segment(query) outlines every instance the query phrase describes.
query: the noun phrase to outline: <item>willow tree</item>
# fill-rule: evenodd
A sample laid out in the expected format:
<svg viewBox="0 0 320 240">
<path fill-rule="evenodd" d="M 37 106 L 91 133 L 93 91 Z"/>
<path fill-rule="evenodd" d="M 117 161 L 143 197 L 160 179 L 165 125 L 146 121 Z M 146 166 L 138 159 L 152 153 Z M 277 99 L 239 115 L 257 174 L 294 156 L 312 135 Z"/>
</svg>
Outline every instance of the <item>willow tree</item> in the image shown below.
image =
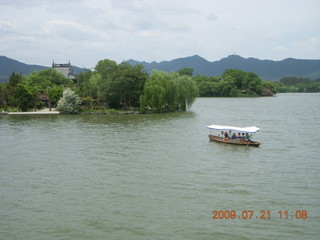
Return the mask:
<svg viewBox="0 0 320 240">
<path fill-rule="evenodd" d="M 147 108 L 149 108 L 151 104 L 152 107 L 154 112 L 161 113 L 163 109 L 163 105 L 165 93 L 165 89 L 164 88 L 159 80 L 152 80 L 148 81 L 147 79 L 145 86 L 144 87 L 144 94 L 140 96 L 140 109 L 143 113 Z"/>
<path fill-rule="evenodd" d="M 146 82 L 144 88 L 143 94 L 140 98 L 140 108 L 143 113 L 146 109 L 146 107 L 152 108 L 154 112 L 160 113 L 166 111 L 170 111 L 181 110 L 185 111 L 193 102 L 198 93 L 198 89 L 196 84 L 191 77 L 186 75 L 182 76 L 176 72 L 168 73 L 154 70 L 149 78 Z"/>
<path fill-rule="evenodd" d="M 178 102 L 181 109 L 181 110 L 186 111 L 187 107 L 190 107 L 194 101 L 196 96 L 198 95 L 198 88 L 196 83 L 190 76 L 184 75 L 185 76 L 180 76 L 176 79 L 178 88 L 178 93 L 179 91 L 178 98 Z"/>
</svg>

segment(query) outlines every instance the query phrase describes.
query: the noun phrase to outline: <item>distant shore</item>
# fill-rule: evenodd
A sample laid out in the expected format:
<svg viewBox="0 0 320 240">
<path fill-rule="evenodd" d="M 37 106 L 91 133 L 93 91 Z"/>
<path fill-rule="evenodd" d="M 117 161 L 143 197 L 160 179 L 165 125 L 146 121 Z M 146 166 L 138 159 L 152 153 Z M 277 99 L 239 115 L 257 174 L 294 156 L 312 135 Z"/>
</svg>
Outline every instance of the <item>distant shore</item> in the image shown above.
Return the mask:
<svg viewBox="0 0 320 240">
<path fill-rule="evenodd" d="M 33 111 L 20 112 L 22 111 L 16 112 L 8 112 L 4 111 L 0 112 L 0 115 L 45 115 L 60 114 L 64 114 L 66 113 L 61 113 L 54 108 L 53 107 L 51 111 L 49 111 L 49 108 Z M 94 112 L 81 112 L 75 114 L 84 115 L 110 115 L 129 114 L 140 114 L 140 112 L 138 111 L 123 111 L 111 110 L 113 111 L 109 111 L 98 112 L 100 111 Z"/>
<path fill-rule="evenodd" d="M 47 108 L 40 110 L 36 111 L 20 112 L 3 112 L 0 114 L 5 115 L 38 115 L 55 114 L 60 114 L 60 112 L 53 108 L 51 109 L 53 110 L 49 111 L 49 108 Z"/>
</svg>

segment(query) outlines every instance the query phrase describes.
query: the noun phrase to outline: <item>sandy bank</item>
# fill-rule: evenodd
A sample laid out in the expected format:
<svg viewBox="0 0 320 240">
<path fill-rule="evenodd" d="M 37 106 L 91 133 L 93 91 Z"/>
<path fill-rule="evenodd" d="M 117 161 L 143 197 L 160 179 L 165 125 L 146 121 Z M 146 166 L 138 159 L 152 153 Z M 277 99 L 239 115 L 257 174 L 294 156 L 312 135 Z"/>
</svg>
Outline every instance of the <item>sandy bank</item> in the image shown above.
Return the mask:
<svg viewBox="0 0 320 240">
<path fill-rule="evenodd" d="M 47 109 L 43 109 L 38 111 L 20 112 L 7 112 L 8 115 L 37 115 L 54 114 L 60 114 L 60 112 L 55 109 L 52 108 L 52 111 L 49 111 L 49 108 L 45 108 Z"/>
</svg>

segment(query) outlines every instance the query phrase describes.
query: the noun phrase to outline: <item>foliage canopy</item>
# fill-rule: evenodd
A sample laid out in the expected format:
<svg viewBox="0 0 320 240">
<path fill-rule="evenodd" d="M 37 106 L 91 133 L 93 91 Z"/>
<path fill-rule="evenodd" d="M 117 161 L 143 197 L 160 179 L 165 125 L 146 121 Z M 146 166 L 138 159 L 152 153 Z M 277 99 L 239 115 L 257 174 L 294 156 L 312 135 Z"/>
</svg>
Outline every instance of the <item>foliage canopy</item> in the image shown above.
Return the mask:
<svg viewBox="0 0 320 240">
<path fill-rule="evenodd" d="M 293 76 L 289 77 L 285 77 L 281 79 L 280 80 L 277 84 L 279 91 L 280 92 L 320 92 L 320 79 L 310 80 L 309 78 L 295 77 L 291 77 Z"/>
<path fill-rule="evenodd" d="M 65 113 L 77 113 L 79 110 L 80 105 L 82 101 L 80 97 L 76 94 L 69 88 L 67 88 L 63 91 L 63 95 L 58 102 L 58 104 L 57 108 L 60 112 Z"/>
<path fill-rule="evenodd" d="M 110 108 L 123 109 L 127 110 L 140 108 L 141 112 L 151 111 L 158 113 L 180 110 L 185 111 L 194 101 L 197 96 L 204 97 L 231 97 L 272 95 L 278 92 L 320 92 L 320 80 L 312 80 L 306 78 L 288 77 L 281 79 L 278 83 L 261 80 L 257 74 L 236 69 L 228 69 L 220 76 L 211 77 L 198 75 L 193 77 L 193 68 L 183 68 L 176 72 L 169 73 L 155 70 L 149 76 L 142 65 L 130 65 L 126 63 L 117 64 L 114 60 L 105 59 L 98 62 L 93 70 L 88 70 L 79 74 L 76 83 L 60 74 L 54 69 L 47 69 L 24 76 L 13 72 L 7 84 L 0 84 L 0 105 L 5 107 L 9 106 L 23 110 L 39 107 L 39 95 L 45 96 L 45 102 L 51 109 L 51 105 L 59 102 L 59 110 L 71 113 L 79 111 L 80 102 L 82 102 L 81 108 L 93 110 L 98 106 L 104 110 Z M 66 103 L 72 103 L 73 100 L 75 104 L 71 107 Z"/>
<path fill-rule="evenodd" d="M 166 111 L 174 111 L 179 109 L 184 111 L 193 103 L 195 99 L 198 94 L 198 88 L 195 81 L 189 76 L 185 75 L 181 75 L 175 72 L 169 73 L 153 70 L 151 76 L 146 82 L 144 88 L 143 95 L 140 96 L 140 111 L 145 112 L 149 109 L 152 109 L 154 112 L 159 113 Z"/>
<path fill-rule="evenodd" d="M 90 98 L 95 101 L 108 107 L 118 108 L 139 107 L 139 98 L 143 91 L 144 84 L 149 75 L 147 74 L 141 65 L 132 66 L 126 63 L 117 64 L 116 62 L 106 59 L 98 62 L 93 73 L 89 70 L 79 75 L 77 91 L 80 96 L 84 98 Z"/>
</svg>

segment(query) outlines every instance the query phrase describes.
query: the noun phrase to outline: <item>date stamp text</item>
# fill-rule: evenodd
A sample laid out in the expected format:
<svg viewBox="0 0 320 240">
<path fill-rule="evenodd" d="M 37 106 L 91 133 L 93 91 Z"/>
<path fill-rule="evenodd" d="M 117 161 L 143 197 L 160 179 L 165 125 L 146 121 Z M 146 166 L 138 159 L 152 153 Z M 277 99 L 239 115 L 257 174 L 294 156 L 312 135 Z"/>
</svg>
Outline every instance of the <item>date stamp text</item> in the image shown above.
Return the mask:
<svg viewBox="0 0 320 240">
<path fill-rule="evenodd" d="M 308 214 L 307 210 L 281 211 L 283 210 L 272 212 L 269 209 L 268 211 L 262 210 L 244 210 L 240 211 L 232 210 L 213 210 L 212 213 L 212 219 L 269 219 L 273 218 L 284 219 L 306 219 L 308 218 Z"/>
</svg>

